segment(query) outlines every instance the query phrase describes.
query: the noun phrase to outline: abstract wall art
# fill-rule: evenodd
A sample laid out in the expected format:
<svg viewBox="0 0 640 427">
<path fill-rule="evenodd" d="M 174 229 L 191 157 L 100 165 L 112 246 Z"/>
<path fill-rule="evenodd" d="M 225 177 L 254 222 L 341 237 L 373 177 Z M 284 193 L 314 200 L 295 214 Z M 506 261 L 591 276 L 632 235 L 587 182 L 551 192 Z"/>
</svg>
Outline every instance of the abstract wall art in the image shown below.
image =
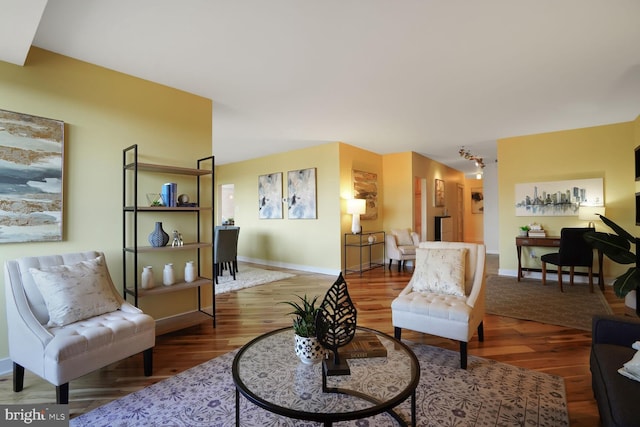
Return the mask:
<svg viewBox="0 0 640 427">
<path fill-rule="evenodd" d="M 282 200 L 282 172 L 267 174 L 258 176 L 259 215 L 259 219 L 283 219 Z"/>
<path fill-rule="evenodd" d="M 301 169 L 288 172 L 288 219 L 317 219 L 316 198 L 316 168 L 309 168 L 305 169 Z"/>
<path fill-rule="evenodd" d="M 360 216 L 360 220 L 375 220 L 378 216 L 378 200 L 377 177 L 376 173 L 357 170 L 353 170 L 353 199 L 366 199 L 366 212 Z"/>
<path fill-rule="evenodd" d="M 8 111 L 0 110 L 0 243 L 50 241 L 61 241 L 63 233 L 63 196 L 64 122 L 36 116 Z"/>
</svg>

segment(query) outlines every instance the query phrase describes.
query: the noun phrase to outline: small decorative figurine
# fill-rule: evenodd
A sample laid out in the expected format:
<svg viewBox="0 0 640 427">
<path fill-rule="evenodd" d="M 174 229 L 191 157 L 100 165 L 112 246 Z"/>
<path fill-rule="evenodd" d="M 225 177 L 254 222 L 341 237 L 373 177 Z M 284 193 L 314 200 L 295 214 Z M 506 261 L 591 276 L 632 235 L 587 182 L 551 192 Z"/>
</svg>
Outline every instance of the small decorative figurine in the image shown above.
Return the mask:
<svg viewBox="0 0 640 427">
<path fill-rule="evenodd" d="M 178 232 L 178 230 L 173 230 L 173 236 L 172 247 L 181 246 L 183 246 L 183 241 L 181 233 Z"/>
<path fill-rule="evenodd" d="M 319 341 L 325 348 L 333 352 L 334 355 L 333 360 L 329 359 L 323 359 L 323 374 L 328 376 L 343 375 L 350 375 L 349 364 L 345 361 L 341 361 L 338 352 L 338 348 L 349 343 L 355 335 L 357 312 L 348 292 L 347 285 L 341 273 L 337 279 L 327 292 L 318 312 L 316 318 L 316 334 Z"/>
</svg>

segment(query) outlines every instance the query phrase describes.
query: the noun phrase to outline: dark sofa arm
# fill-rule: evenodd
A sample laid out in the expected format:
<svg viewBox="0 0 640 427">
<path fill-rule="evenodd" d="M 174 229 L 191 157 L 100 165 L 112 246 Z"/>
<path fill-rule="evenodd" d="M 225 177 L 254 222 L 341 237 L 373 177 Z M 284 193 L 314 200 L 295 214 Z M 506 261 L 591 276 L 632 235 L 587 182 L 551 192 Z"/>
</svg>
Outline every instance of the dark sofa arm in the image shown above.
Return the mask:
<svg viewBox="0 0 640 427">
<path fill-rule="evenodd" d="M 640 319 L 626 316 L 602 315 L 595 315 L 592 320 L 592 343 L 611 344 L 629 347 L 636 341 L 640 341 Z"/>
</svg>

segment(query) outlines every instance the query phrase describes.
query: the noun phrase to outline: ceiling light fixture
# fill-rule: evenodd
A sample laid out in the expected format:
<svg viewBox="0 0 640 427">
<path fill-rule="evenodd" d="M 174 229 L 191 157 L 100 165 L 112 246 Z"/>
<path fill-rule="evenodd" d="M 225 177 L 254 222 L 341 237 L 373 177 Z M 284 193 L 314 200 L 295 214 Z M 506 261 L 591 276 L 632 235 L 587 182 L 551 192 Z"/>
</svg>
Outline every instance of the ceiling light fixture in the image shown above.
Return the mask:
<svg viewBox="0 0 640 427">
<path fill-rule="evenodd" d="M 463 147 L 462 146 L 459 150 L 459 155 L 464 158 L 471 161 L 474 161 L 477 168 L 483 169 L 485 166 L 484 162 L 482 157 L 474 156 L 476 155 L 471 154 L 469 150 L 468 150 Z"/>
</svg>

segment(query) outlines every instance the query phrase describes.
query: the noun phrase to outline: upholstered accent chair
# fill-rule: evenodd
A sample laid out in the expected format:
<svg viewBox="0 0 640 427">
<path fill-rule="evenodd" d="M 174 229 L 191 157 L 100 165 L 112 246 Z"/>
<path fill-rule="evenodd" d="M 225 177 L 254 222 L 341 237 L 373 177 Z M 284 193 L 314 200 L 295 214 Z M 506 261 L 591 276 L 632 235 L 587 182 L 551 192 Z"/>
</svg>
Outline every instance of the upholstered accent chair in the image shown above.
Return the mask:
<svg viewBox="0 0 640 427">
<path fill-rule="evenodd" d="M 485 309 L 485 246 L 480 244 L 453 242 L 421 242 L 416 252 L 416 266 L 411 279 L 399 296 L 393 300 L 391 305 L 394 334 L 397 339 L 401 339 L 402 328 L 459 341 L 460 345 L 460 365 L 463 370 L 467 368 L 467 345 L 477 330 L 479 340 L 484 341 L 483 320 Z"/>
<path fill-rule="evenodd" d="M 392 229 L 390 233 L 387 233 L 385 238 L 386 254 L 389 260 L 389 269 L 391 269 L 393 259 L 398 262 L 398 271 L 401 271 L 405 265 L 405 261 L 410 260 L 415 260 L 416 254 L 416 249 L 420 243 L 418 234 L 407 229 Z"/>
<path fill-rule="evenodd" d="M 81 376 L 143 351 L 145 375 L 150 376 L 152 372 L 152 350 L 155 344 L 155 322 L 153 318 L 125 301 L 117 291 L 110 277 L 103 253 L 94 251 L 47 256 L 29 257 L 6 261 L 4 269 L 9 350 L 13 365 L 13 388 L 16 393 L 23 389 L 25 368 L 56 386 L 56 403 L 68 404 L 69 394 L 69 382 Z"/>
<path fill-rule="evenodd" d="M 590 292 L 594 293 L 593 284 L 593 248 L 584 238 L 584 234 L 590 231 L 594 231 L 594 228 L 581 227 L 583 228 L 562 228 L 560 242 L 559 251 L 554 253 L 545 254 L 540 257 L 542 268 L 542 286 L 546 285 L 547 262 L 557 266 L 558 283 L 561 292 L 563 292 L 563 267 L 569 267 L 570 279 L 570 285 L 574 284 L 574 267 L 586 267 L 588 272 L 588 280 Z"/>
</svg>

